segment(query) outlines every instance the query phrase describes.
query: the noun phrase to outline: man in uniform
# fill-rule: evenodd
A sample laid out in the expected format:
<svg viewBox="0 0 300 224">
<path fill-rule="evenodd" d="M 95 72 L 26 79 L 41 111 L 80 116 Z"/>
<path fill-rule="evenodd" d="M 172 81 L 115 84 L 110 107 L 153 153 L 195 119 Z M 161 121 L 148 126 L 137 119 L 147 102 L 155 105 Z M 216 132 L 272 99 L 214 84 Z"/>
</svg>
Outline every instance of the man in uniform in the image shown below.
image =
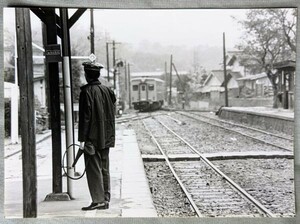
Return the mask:
<svg viewBox="0 0 300 224">
<path fill-rule="evenodd" d="M 109 161 L 109 148 L 115 146 L 115 104 L 116 100 L 114 92 L 106 86 L 102 85 L 98 79 L 100 76 L 100 71 L 103 67 L 101 64 L 88 62 L 83 63 L 87 84 L 81 87 L 81 90 L 79 100 L 79 129 L 78 140 L 80 143 L 80 149 L 84 149 L 85 145 L 92 143 L 95 149 L 95 154 L 92 155 L 85 153 L 85 159 L 87 180 L 92 202 L 89 206 L 81 208 L 83 210 L 108 209 L 110 198 L 110 184 Z"/>
</svg>

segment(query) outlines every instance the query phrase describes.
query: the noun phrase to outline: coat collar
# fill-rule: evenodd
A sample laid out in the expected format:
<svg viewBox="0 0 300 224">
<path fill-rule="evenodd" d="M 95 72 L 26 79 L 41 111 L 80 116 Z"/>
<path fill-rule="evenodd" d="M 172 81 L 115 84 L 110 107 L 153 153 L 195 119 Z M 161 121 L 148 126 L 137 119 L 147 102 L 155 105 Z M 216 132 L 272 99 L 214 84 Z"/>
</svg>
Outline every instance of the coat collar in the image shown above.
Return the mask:
<svg viewBox="0 0 300 224">
<path fill-rule="evenodd" d="M 79 88 L 81 89 L 81 90 L 89 86 L 96 85 L 101 85 L 101 82 L 98 80 L 94 80 L 96 81 L 93 81 Z"/>
</svg>

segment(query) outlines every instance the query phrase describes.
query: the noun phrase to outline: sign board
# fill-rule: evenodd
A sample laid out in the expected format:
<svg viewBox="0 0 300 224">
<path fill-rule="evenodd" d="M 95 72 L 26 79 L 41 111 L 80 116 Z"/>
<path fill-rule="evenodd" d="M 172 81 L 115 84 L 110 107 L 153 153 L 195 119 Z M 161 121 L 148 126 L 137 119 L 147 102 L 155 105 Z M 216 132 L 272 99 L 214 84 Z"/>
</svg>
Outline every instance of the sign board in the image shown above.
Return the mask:
<svg viewBox="0 0 300 224">
<path fill-rule="evenodd" d="M 52 45 L 47 45 L 45 48 L 45 52 L 46 62 L 58 62 L 62 61 L 60 45 L 58 44 L 50 44 Z"/>
</svg>

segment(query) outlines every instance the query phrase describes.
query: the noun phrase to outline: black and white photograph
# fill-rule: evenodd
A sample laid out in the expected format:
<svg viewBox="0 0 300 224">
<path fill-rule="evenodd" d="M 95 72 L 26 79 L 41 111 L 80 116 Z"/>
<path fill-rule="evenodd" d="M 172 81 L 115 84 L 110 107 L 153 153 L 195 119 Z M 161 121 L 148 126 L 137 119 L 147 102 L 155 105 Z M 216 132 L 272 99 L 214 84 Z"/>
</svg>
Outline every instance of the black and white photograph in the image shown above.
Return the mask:
<svg viewBox="0 0 300 224">
<path fill-rule="evenodd" d="M 256 8 L 133 9 L 58 7 L 3 7 L 3 33 L 4 159 L 4 194 L 3 209 L 5 219 L 34 218 L 38 219 L 93 218 L 273 218 L 296 218 L 295 148 L 296 66 L 297 8 L 292 7 Z"/>
</svg>

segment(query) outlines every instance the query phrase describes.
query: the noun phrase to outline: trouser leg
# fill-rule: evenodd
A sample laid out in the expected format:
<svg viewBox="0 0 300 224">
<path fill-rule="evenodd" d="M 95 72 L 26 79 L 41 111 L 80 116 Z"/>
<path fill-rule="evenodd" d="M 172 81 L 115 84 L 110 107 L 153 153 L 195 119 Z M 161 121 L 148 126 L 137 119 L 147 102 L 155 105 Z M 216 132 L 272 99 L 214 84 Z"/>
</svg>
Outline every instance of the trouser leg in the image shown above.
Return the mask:
<svg viewBox="0 0 300 224">
<path fill-rule="evenodd" d="M 105 200 L 109 202 L 110 200 L 110 195 L 111 197 L 110 190 L 110 179 L 109 162 L 109 148 L 106 148 L 101 150 L 102 166 L 103 183 L 104 189 Z"/>
<path fill-rule="evenodd" d="M 100 151 L 97 150 L 95 154 L 96 155 L 90 156 L 85 154 L 85 158 L 86 170 L 87 180 L 90 193 L 92 200 L 95 203 L 101 203 L 105 201 L 104 192 L 103 178 L 102 171 L 102 160 Z"/>
</svg>

